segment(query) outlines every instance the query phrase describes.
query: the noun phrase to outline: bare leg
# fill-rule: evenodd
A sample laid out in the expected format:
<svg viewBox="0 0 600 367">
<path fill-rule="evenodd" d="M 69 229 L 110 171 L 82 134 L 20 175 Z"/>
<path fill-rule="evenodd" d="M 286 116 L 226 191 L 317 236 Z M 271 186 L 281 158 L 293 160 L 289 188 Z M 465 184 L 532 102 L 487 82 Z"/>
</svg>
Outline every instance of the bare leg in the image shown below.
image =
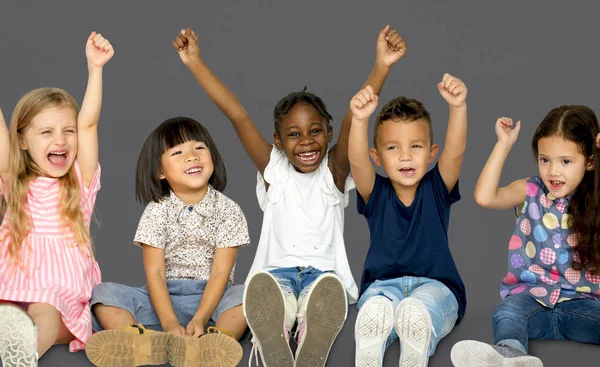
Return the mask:
<svg viewBox="0 0 600 367">
<path fill-rule="evenodd" d="M 245 318 L 243 314 L 243 310 L 242 305 L 240 305 L 227 310 L 221 314 L 219 318 L 216 322 L 216 327 L 223 330 L 231 332 L 235 337 L 238 341 L 242 337 L 247 327 L 247 323 Z"/>
<path fill-rule="evenodd" d="M 93 311 L 100 323 L 104 330 L 108 330 L 113 329 L 121 330 L 127 326 L 134 324 L 136 321 L 134 317 L 130 312 L 120 308 L 105 305 L 101 304 L 97 304 L 93 306 Z"/>
<path fill-rule="evenodd" d="M 31 303 L 27 311 L 34 321 L 38 329 L 37 338 L 37 349 L 38 357 L 41 357 L 50 347 L 56 343 L 61 344 L 68 344 L 75 338 L 63 323 L 61 313 L 53 306 L 46 303 Z"/>
</svg>

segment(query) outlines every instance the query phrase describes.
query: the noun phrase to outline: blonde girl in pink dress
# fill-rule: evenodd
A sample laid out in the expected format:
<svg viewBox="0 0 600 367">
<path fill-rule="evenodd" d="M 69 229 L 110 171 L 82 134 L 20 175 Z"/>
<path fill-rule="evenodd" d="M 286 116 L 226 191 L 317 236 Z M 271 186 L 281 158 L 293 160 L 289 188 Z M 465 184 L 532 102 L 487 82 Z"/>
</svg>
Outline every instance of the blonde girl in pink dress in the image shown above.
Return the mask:
<svg viewBox="0 0 600 367">
<path fill-rule="evenodd" d="M 114 54 L 112 44 L 99 34 L 93 31 L 87 40 L 86 53 L 89 76 L 87 88 L 81 110 L 72 96 L 62 89 L 52 88 L 36 89 L 25 94 L 17 104 L 13 113 L 9 131 L 0 110 L 0 178 L 4 213 L 0 235 L 0 357 L 5 367 L 35 366 L 39 358 L 54 344 L 68 344 L 71 352 L 83 349 L 92 332 L 89 302 L 93 287 L 100 282 L 101 274 L 93 255 L 89 227 L 97 192 L 100 187 L 100 167 L 98 161 L 98 138 L 97 129 L 102 99 L 102 68 Z"/>
</svg>

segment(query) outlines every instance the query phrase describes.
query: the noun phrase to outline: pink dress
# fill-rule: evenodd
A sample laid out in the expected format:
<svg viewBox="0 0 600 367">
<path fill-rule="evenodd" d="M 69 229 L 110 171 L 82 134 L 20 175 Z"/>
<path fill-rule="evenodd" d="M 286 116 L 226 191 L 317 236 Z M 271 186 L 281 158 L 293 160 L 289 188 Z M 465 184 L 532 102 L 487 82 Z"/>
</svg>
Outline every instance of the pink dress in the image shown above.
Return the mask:
<svg viewBox="0 0 600 367">
<path fill-rule="evenodd" d="M 64 324 L 75 337 L 69 346 L 71 353 L 83 349 L 92 333 L 91 313 L 89 303 L 93 287 L 101 282 L 101 271 L 90 250 L 87 254 L 68 240 L 73 237 L 70 231 L 66 233 L 61 227 L 59 217 L 59 179 L 39 177 L 31 181 L 27 198 L 27 211 L 33 219 L 33 228 L 27 239 L 30 246 L 22 246 L 22 258 L 25 265 L 25 272 L 18 266 L 8 267 L 9 257 L 6 243 L 0 243 L 0 300 L 29 303 L 47 303 L 52 305 L 61 313 Z M 84 184 L 77 159 L 73 164 L 79 182 L 81 196 L 80 205 L 85 225 L 88 230 L 98 190 L 100 189 L 100 165 L 98 167 L 88 189 Z M 3 221 L 0 231 L 8 229 L 8 221 Z M 6 217 L 11 214 L 7 212 Z"/>
</svg>

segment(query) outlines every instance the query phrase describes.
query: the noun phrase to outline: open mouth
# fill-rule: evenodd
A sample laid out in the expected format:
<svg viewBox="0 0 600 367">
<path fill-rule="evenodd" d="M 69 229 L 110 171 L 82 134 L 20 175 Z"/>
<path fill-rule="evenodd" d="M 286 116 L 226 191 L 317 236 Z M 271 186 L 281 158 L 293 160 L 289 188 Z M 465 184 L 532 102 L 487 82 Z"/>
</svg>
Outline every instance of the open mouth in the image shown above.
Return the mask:
<svg viewBox="0 0 600 367">
<path fill-rule="evenodd" d="M 565 182 L 561 181 L 551 180 L 549 181 L 552 189 L 557 190 L 558 190 L 564 186 Z"/>
<path fill-rule="evenodd" d="M 300 153 L 296 154 L 298 160 L 304 164 L 308 165 L 312 165 L 319 161 L 320 152 L 317 149 L 316 151 L 312 151 Z"/>
<path fill-rule="evenodd" d="M 400 171 L 402 175 L 409 177 L 415 176 L 414 175 L 416 171 L 414 168 L 404 167 L 406 168 L 402 168 L 398 171 Z"/>
<path fill-rule="evenodd" d="M 56 168 L 62 168 L 66 166 L 67 162 L 67 152 L 68 151 L 65 150 L 61 151 L 54 151 L 50 152 L 47 156 L 48 160 L 51 164 L 53 166 Z"/>
<path fill-rule="evenodd" d="M 186 174 L 189 175 L 199 175 L 202 171 L 202 167 L 193 167 L 183 172 Z"/>
</svg>

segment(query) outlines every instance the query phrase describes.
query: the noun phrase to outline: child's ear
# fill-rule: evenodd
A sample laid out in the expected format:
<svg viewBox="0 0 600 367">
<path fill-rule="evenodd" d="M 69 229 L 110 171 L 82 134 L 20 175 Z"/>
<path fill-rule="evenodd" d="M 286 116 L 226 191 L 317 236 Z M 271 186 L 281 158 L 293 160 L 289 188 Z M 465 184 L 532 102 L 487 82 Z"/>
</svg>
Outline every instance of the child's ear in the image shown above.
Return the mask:
<svg viewBox="0 0 600 367">
<path fill-rule="evenodd" d="M 437 144 L 433 144 L 431 147 L 429 157 L 429 163 L 433 162 L 433 161 L 437 155 L 437 154 L 439 150 L 439 146 Z"/>
<path fill-rule="evenodd" d="M 593 154 L 592 156 L 590 156 L 587 162 L 586 170 L 591 171 L 593 171 L 595 168 L 595 162 Z"/>
<path fill-rule="evenodd" d="M 19 135 L 18 137 L 19 141 L 19 146 L 21 150 L 28 150 L 28 147 L 24 139 Z"/>
<path fill-rule="evenodd" d="M 374 148 L 370 148 L 370 150 L 369 152 L 371 157 L 377 166 L 381 166 L 382 164 L 379 158 L 377 150 Z"/>
<path fill-rule="evenodd" d="M 282 150 L 283 147 L 282 144 L 279 134 L 276 132 L 274 134 L 274 141 L 275 145 L 278 150 Z"/>
<path fill-rule="evenodd" d="M 332 125 L 329 123 L 327 123 L 327 139 L 330 144 L 333 138 L 333 132 Z"/>
</svg>

